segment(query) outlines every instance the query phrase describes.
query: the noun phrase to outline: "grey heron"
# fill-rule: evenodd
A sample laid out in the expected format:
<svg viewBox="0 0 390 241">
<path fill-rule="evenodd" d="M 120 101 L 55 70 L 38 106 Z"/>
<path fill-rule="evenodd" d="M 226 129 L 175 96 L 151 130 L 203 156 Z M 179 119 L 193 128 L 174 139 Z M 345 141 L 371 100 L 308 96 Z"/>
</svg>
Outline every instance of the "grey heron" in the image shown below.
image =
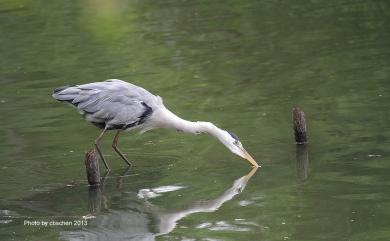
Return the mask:
<svg viewBox="0 0 390 241">
<path fill-rule="evenodd" d="M 210 122 L 198 121 L 194 122 L 183 119 L 174 114 L 164 106 L 162 98 L 152 94 L 143 88 L 121 80 L 115 79 L 110 79 L 105 81 L 71 86 L 64 86 L 56 88 L 53 92 L 52 96 L 57 100 L 67 102 L 76 107 L 85 119 L 101 129 L 102 131 L 95 141 L 95 147 L 107 170 L 111 170 L 110 169 L 100 147 L 100 141 L 107 130 L 117 130 L 113 140 L 112 147 L 127 164 L 131 166 L 131 163 L 121 151 L 118 147 L 118 142 L 121 131 L 129 131 L 135 129 L 139 129 L 141 133 L 158 128 L 169 128 L 188 133 L 196 134 L 207 133 L 215 137 L 233 153 L 249 161 L 255 167 L 259 166 L 256 162 L 244 148 L 239 139 L 235 134 L 219 128 Z"/>
</svg>

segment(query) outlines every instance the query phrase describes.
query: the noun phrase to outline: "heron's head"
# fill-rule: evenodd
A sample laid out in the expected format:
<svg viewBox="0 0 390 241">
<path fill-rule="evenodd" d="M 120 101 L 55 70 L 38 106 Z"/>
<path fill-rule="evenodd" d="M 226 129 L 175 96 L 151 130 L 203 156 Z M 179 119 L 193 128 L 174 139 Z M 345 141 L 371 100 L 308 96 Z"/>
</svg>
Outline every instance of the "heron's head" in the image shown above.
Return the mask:
<svg viewBox="0 0 390 241">
<path fill-rule="evenodd" d="M 244 148 L 239 139 L 234 133 L 228 131 L 224 131 L 224 132 L 221 139 L 220 137 L 220 140 L 230 151 L 239 156 L 249 161 L 253 166 L 257 167 L 259 166 L 256 162 L 251 156 Z"/>
</svg>

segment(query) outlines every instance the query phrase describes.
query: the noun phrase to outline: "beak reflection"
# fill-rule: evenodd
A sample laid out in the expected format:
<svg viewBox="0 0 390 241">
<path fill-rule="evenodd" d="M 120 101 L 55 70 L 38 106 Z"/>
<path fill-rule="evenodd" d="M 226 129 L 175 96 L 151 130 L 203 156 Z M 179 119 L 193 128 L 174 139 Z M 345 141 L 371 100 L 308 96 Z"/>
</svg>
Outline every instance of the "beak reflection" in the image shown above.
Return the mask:
<svg viewBox="0 0 390 241">
<path fill-rule="evenodd" d="M 243 152 L 244 150 L 244 155 L 243 157 L 251 163 L 253 167 L 257 168 L 261 166 L 257 164 L 257 163 L 248 152 L 244 149 Z"/>
</svg>

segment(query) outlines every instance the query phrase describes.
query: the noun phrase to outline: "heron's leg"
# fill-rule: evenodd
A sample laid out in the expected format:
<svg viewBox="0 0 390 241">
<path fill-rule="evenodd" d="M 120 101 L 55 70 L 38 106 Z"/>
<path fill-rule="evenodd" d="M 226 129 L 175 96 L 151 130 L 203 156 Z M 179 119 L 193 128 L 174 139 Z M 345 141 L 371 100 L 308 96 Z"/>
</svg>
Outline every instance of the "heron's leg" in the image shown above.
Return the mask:
<svg viewBox="0 0 390 241">
<path fill-rule="evenodd" d="M 95 141 L 95 147 L 98 152 L 100 157 L 104 164 L 107 170 L 109 171 L 110 169 L 102 152 L 100 149 L 100 141 L 103 136 L 105 133 L 107 129 L 107 127 L 104 128 L 104 129 Z"/>
<path fill-rule="evenodd" d="M 130 166 L 132 165 L 131 163 L 124 155 L 119 149 L 117 146 L 119 139 L 120 130 L 118 130 L 115 135 L 112 145 L 113 148 L 127 164 Z"/>
</svg>

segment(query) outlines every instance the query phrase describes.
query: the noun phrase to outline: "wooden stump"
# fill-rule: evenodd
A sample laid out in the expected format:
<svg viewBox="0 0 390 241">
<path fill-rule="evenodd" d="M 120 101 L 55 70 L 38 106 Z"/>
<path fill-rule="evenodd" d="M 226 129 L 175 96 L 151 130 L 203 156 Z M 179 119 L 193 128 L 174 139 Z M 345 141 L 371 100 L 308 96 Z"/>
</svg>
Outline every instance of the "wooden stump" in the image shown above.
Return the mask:
<svg viewBox="0 0 390 241">
<path fill-rule="evenodd" d="M 293 120 L 294 132 L 296 144 L 303 144 L 307 143 L 307 131 L 306 126 L 305 115 L 303 111 L 298 107 L 294 107 L 292 112 Z"/>
<path fill-rule="evenodd" d="M 96 151 L 93 149 L 92 149 L 88 151 L 85 156 L 85 160 L 86 172 L 89 185 L 99 185 L 101 180 L 100 178 L 99 163 L 98 159 L 96 155 Z"/>
<path fill-rule="evenodd" d="M 308 178 L 309 158 L 307 140 L 307 129 L 306 125 L 305 114 L 299 107 L 295 107 L 292 111 L 294 132 L 296 147 L 296 161 L 297 175 L 302 182 Z"/>
</svg>

